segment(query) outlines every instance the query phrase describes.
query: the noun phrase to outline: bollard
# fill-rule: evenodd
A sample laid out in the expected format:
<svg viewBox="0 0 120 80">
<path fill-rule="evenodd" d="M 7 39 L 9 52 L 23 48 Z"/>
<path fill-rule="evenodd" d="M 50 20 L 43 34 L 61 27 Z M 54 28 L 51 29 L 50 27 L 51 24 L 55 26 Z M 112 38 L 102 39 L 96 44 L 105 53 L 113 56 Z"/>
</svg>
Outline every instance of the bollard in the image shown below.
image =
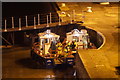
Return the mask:
<svg viewBox="0 0 120 80">
<path fill-rule="evenodd" d="M 28 27 L 27 15 L 26 17 L 25 15 L 26 21 L 26 27 Z"/>
<path fill-rule="evenodd" d="M 61 25 L 60 16 L 59 17 L 59 25 Z"/>
<path fill-rule="evenodd" d="M 49 19 L 48 21 L 48 14 L 47 17 L 47 26 L 45 27 L 49 27 L 49 21 L 48 23 Z"/>
<path fill-rule="evenodd" d="M 4 29 L 5 33 L 7 31 L 6 27 L 7 23 L 6 25 L 7 22 L 5 18 L 5 31 Z"/>
<path fill-rule="evenodd" d="M 40 25 L 40 14 L 38 14 L 38 25 Z"/>
<path fill-rule="evenodd" d="M 21 18 L 19 18 L 19 30 L 21 30 Z"/>
<path fill-rule="evenodd" d="M 34 16 L 34 29 L 36 29 L 36 20 Z"/>
<path fill-rule="evenodd" d="M 87 12 L 92 12 L 91 8 L 93 7 L 86 7 L 88 8 Z"/>
<path fill-rule="evenodd" d="M 14 28 L 14 17 L 12 17 L 12 28 Z"/>
<path fill-rule="evenodd" d="M 50 15 L 50 25 L 52 23 L 51 18 L 51 12 Z"/>
</svg>

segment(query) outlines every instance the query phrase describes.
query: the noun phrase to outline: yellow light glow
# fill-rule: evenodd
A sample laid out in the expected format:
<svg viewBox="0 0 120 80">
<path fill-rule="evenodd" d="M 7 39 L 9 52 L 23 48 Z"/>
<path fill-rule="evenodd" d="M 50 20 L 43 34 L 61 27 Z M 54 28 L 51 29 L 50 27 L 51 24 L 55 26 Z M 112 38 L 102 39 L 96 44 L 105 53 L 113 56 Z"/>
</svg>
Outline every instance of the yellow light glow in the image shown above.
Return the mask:
<svg viewBox="0 0 120 80">
<path fill-rule="evenodd" d="M 104 5 L 108 5 L 110 3 L 108 2 L 101 2 L 100 4 Z"/>
<path fill-rule="evenodd" d="M 65 3 L 62 3 L 62 7 L 65 7 L 66 6 Z"/>
</svg>

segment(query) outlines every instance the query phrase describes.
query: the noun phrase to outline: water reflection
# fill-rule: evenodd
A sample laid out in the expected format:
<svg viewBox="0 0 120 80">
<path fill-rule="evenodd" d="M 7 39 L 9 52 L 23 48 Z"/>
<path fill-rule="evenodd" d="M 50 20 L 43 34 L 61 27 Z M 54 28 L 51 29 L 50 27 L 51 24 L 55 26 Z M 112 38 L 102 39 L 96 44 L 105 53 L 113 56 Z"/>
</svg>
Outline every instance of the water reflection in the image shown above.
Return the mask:
<svg viewBox="0 0 120 80">
<path fill-rule="evenodd" d="M 74 78 L 75 74 L 74 76 L 75 70 L 74 66 L 73 66 L 66 64 L 60 64 L 55 66 L 55 68 L 52 68 L 48 69 L 50 68 L 45 68 L 45 67 L 42 63 L 38 63 L 30 58 L 25 58 L 23 59 L 17 60 L 16 63 L 17 64 L 23 67 L 34 69 L 44 69 L 46 72 L 50 70 L 53 70 L 54 74 L 55 75 L 51 74 L 46 75 L 46 78 Z"/>
</svg>

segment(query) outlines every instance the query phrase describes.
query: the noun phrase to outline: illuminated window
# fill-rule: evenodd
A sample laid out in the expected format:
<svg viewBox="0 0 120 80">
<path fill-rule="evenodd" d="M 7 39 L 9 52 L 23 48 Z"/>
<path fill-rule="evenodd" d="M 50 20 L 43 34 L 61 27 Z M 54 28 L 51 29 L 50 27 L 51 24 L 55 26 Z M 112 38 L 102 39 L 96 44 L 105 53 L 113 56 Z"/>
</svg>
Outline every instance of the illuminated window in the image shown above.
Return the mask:
<svg viewBox="0 0 120 80">
<path fill-rule="evenodd" d="M 73 40 L 77 42 L 79 41 L 79 37 L 75 36 L 73 36 Z"/>
</svg>

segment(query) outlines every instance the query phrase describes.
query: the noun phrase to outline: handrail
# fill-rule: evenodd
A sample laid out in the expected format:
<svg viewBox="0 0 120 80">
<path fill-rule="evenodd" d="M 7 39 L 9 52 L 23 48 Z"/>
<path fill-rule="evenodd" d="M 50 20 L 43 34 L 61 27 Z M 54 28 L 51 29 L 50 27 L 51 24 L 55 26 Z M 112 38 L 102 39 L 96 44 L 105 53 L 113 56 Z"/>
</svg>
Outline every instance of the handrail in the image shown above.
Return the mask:
<svg viewBox="0 0 120 80">
<path fill-rule="evenodd" d="M 25 16 L 21 16 L 17 17 L 19 16 L 15 17 L 10 17 L 2 19 L 2 29 L 4 29 L 5 28 L 5 24 L 6 25 L 6 29 L 11 27 L 12 28 L 13 28 L 17 25 L 17 27 L 20 23 L 21 24 L 21 28 L 24 24 L 28 24 L 29 25 L 27 26 L 32 25 L 34 24 L 34 19 L 36 19 L 35 22 L 35 24 L 38 24 L 38 23 L 43 24 L 47 22 L 47 14 L 49 18 L 48 21 L 52 20 L 52 22 L 56 21 L 57 20 L 58 22 L 58 14 L 55 12 L 51 12 L 49 13 L 40 14 L 28 15 L 26 19 L 26 14 Z M 19 18 L 21 18 L 21 20 L 19 23 Z M 6 19 L 6 23 L 5 21 Z M 51 18 L 51 19 L 50 20 L 50 18 Z M 27 21 L 27 22 L 26 23 L 26 21 Z M 14 24 L 14 27 L 13 26 Z"/>
</svg>

